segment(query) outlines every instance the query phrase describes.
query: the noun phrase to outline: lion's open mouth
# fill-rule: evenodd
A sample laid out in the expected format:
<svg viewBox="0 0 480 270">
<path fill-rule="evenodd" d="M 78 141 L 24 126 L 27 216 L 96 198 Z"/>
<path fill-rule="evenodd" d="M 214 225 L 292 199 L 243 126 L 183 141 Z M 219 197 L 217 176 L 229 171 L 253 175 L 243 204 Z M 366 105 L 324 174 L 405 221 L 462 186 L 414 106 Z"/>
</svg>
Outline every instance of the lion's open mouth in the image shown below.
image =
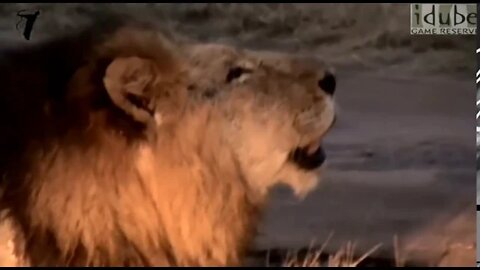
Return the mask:
<svg viewBox="0 0 480 270">
<path fill-rule="evenodd" d="M 304 147 L 299 147 L 294 150 L 290 153 L 289 160 L 296 164 L 296 165 L 302 169 L 308 170 L 312 170 L 318 168 L 324 163 L 326 159 L 326 155 L 320 143 L 313 145 L 308 145 Z"/>
</svg>

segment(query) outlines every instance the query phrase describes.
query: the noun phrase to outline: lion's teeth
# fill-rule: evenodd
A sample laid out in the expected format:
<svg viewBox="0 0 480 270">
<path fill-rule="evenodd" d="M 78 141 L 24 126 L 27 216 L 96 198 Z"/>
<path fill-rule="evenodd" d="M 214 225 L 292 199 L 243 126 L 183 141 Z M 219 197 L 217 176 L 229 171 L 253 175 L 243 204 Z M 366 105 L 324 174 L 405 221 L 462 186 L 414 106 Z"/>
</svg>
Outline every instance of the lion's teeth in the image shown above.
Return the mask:
<svg viewBox="0 0 480 270">
<path fill-rule="evenodd" d="M 310 155 L 316 152 L 317 150 L 321 145 L 321 141 L 319 139 L 317 142 L 307 145 L 306 152 Z"/>
</svg>

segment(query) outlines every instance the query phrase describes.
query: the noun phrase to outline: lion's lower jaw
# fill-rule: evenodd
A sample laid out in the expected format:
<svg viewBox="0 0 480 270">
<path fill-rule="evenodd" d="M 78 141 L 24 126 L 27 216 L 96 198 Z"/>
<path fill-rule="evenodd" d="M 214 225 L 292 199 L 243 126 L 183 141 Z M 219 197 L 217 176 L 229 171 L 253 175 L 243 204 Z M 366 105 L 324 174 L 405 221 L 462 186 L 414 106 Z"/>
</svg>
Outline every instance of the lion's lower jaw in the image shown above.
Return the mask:
<svg viewBox="0 0 480 270">
<path fill-rule="evenodd" d="M 321 178 L 320 176 L 321 168 L 314 170 L 309 171 L 300 169 L 293 163 L 286 163 L 279 172 L 276 177 L 280 182 L 285 184 L 289 186 L 293 190 L 294 194 L 298 199 L 302 200 L 309 194 L 317 187 L 319 183 Z"/>
</svg>

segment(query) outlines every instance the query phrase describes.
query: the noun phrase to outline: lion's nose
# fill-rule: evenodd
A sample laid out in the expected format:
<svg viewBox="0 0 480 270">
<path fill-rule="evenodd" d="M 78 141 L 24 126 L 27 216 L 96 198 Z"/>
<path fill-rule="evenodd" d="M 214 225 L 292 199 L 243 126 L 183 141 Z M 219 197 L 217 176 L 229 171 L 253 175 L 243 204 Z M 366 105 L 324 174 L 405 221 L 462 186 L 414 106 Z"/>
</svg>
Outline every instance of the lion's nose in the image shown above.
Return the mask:
<svg viewBox="0 0 480 270">
<path fill-rule="evenodd" d="M 333 95 L 335 91 L 336 85 L 336 79 L 334 74 L 328 71 L 324 74 L 324 77 L 318 81 L 318 86 L 329 95 Z"/>
</svg>

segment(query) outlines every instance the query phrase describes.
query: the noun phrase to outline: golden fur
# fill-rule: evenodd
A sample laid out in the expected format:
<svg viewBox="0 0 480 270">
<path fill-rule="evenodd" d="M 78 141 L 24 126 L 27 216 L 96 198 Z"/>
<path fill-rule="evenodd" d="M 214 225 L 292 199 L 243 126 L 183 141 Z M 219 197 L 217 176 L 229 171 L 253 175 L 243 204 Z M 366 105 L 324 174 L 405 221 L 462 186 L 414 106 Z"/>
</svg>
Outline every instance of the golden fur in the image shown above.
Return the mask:
<svg viewBox="0 0 480 270">
<path fill-rule="evenodd" d="M 317 86 L 325 71 L 318 63 L 283 55 L 269 55 L 216 44 L 172 44 L 156 32 L 129 27 L 103 31 L 100 38 L 88 31 L 21 51 L 5 54 L 2 69 L 1 121 L 6 126 L 1 138 L 3 152 L 0 165 L 4 190 L 1 205 L 15 223 L 18 253 L 35 266 L 222 266 L 241 264 L 253 238 L 269 188 L 280 182 L 288 183 L 299 196 L 305 196 L 317 183 L 318 169 L 302 170 L 289 159 L 291 150 L 319 142 L 334 121 L 333 99 Z"/>
</svg>

